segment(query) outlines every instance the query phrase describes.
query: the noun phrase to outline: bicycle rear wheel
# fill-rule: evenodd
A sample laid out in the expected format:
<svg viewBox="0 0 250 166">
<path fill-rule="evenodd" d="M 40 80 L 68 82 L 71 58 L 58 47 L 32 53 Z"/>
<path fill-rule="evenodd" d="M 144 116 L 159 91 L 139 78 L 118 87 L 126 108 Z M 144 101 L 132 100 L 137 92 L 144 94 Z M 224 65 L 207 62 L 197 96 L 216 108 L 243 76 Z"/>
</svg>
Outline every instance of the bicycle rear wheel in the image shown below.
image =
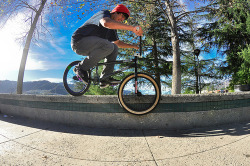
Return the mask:
<svg viewBox="0 0 250 166">
<path fill-rule="evenodd" d="M 87 84 L 83 83 L 79 77 L 75 74 L 73 70 L 75 67 L 80 61 L 75 61 L 71 63 L 66 67 L 66 68 L 64 72 L 63 79 L 64 86 L 68 93 L 74 96 L 80 96 L 84 94 L 88 89 L 91 81 L 89 80 Z M 90 73 L 88 70 L 88 74 L 90 75 Z"/>
<path fill-rule="evenodd" d="M 136 114 L 145 114 L 153 110 L 157 105 L 160 99 L 161 93 L 158 85 L 154 79 L 150 76 L 146 74 L 142 73 L 138 73 L 137 76 L 137 82 L 134 74 L 130 75 L 123 79 L 119 87 L 118 92 L 118 97 L 120 105 L 125 109 L 131 113 Z"/>
</svg>

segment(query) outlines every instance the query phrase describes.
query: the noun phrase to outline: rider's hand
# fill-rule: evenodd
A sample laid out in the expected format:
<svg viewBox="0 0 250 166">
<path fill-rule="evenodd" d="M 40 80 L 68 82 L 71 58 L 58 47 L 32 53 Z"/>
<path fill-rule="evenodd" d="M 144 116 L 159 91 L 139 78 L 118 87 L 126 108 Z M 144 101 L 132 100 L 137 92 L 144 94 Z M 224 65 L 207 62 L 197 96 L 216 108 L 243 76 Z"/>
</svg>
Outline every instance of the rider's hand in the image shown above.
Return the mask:
<svg viewBox="0 0 250 166">
<path fill-rule="evenodd" d="M 133 30 L 133 31 L 136 35 L 141 36 L 143 35 L 143 31 L 141 27 L 139 26 L 135 26 Z"/>
</svg>

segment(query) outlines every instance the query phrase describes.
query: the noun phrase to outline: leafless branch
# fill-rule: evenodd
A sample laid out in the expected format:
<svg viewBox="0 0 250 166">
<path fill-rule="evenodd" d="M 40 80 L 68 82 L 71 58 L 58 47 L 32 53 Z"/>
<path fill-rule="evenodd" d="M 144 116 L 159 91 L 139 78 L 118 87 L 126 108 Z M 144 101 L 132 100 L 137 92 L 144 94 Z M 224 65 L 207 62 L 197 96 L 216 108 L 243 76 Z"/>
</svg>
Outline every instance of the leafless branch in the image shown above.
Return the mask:
<svg viewBox="0 0 250 166">
<path fill-rule="evenodd" d="M 25 7 L 34 11 L 37 12 L 37 9 L 34 7 L 30 5 L 25 1 L 21 1 L 24 6 L 22 7 Z"/>
<path fill-rule="evenodd" d="M 164 8 L 161 2 L 159 1 L 161 0 L 157 0 L 158 3 L 160 8 L 161 8 L 168 20 L 169 21 L 170 21 L 168 17 L 168 14 Z"/>
</svg>

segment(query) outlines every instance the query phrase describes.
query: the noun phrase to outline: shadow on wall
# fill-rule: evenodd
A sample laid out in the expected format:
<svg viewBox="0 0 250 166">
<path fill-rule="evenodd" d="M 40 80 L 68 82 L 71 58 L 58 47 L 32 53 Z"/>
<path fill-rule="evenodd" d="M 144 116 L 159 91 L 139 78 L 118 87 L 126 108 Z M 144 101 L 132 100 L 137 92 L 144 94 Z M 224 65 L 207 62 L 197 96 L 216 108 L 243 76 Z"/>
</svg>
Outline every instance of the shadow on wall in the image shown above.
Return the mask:
<svg viewBox="0 0 250 166">
<path fill-rule="evenodd" d="M 174 130 L 154 129 L 156 130 L 141 130 L 121 129 L 91 128 L 74 125 L 70 125 L 54 123 L 45 121 L 34 120 L 20 117 L 5 115 L 0 113 L 0 121 L 16 124 L 33 128 L 44 130 L 54 131 L 64 133 L 80 134 L 87 135 L 108 136 L 131 137 L 136 137 L 155 136 L 160 138 L 169 137 L 203 137 L 212 136 L 231 135 L 236 136 L 250 134 L 250 122 L 240 123 L 236 123 L 224 125 L 214 126 L 209 127 L 192 129 Z"/>
</svg>

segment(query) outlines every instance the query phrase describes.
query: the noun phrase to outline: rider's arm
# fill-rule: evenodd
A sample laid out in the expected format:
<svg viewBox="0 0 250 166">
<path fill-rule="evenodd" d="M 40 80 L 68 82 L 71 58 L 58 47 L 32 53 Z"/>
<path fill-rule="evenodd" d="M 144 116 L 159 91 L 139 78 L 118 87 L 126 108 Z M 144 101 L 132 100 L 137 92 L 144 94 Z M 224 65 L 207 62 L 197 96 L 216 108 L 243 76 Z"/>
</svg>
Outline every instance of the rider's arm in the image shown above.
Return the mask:
<svg viewBox="0 0 250 166">
<path fill-rule="evenodd" d="M 112 18 L 106 17 L 105 17 L 101 19 L 100 22 L 101 23 L 103 27 L 110 29 L 114 29 L 127 30 L 134 32 L 136 35 L 141 36 L 142 36 L 143 32 L 141 28 L 138 31 L 137 27 L 139 26 L 133 26 L 121 23 L 111 19 Z"/>
<path fill-rule="evenodd" d="M 113 42 L 114 43 L 120 48 L 130 48 L 139 49 L 139 47 L 135 45 L 125 43 L 122 41 L 118 40 Z"/>
</svg>

